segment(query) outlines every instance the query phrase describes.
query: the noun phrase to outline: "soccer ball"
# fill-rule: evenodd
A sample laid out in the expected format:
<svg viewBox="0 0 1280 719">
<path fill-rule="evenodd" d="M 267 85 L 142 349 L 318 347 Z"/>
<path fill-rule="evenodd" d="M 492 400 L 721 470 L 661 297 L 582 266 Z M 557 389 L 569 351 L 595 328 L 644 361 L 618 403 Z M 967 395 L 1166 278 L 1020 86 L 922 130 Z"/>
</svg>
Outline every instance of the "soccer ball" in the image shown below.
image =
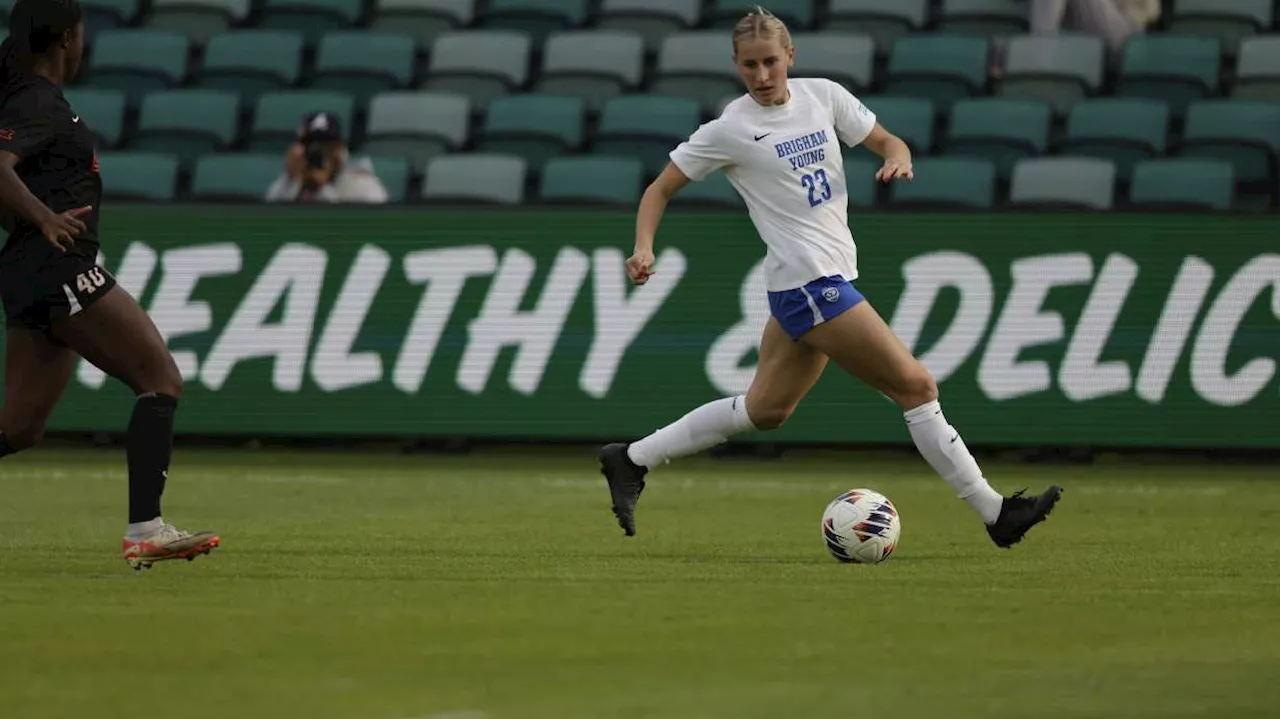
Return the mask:
<svg viewBox="0 0 1280 719">
<path fill-rule="evenodd" d="M 853 489 L 838 496 L 827 506 L 822 519 L 822 534 L 828 550 L 838 560 L 848 563 L 877 564 L 888 558 L 895 549 L 900 537 L 901 527 L 898 513 L 892 502 L 882 494 L 869 489 Z"/>
</svg>

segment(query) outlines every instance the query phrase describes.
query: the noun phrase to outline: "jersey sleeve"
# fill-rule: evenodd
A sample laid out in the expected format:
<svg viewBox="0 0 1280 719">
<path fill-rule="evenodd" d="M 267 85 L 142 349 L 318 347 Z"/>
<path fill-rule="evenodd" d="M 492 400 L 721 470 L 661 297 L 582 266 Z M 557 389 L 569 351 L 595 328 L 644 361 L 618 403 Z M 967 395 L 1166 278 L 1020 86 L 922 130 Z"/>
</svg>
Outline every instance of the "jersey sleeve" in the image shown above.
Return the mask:
<svg viewBox="0 0 1280 719">
<path fill-rule="evenodd" d="M 700 126 L 689 139 L 677 146 L 670 154 L 671 161 L 688 177 L 694 181 L 701 181 L 713 172 L 731 164 L 732 160 L 720 139 L 722 135 L 721 120 L 714 120 Z"/>
<path fill-rule="evenodd" d="M 876 116 L 871 110 L 845 88 L 837 83 L 830 81 L 831 95 L 831 104 L 833 115 L 833 124 L 840 139 L 849 147 L 853 147 L 864 141 L 874 128 L 876 123 Z"/>
<path fill-rule="evenodd" d="M 21 160 L 36 153 L 52 141 L 54 137 L 54 128 L 52 118 L 52 104 L 48 98 L 42 96 L 40 88 L 28 86 L 6 100 L 0 111 L 0 150 L 11 152 Z"/>
</svg>

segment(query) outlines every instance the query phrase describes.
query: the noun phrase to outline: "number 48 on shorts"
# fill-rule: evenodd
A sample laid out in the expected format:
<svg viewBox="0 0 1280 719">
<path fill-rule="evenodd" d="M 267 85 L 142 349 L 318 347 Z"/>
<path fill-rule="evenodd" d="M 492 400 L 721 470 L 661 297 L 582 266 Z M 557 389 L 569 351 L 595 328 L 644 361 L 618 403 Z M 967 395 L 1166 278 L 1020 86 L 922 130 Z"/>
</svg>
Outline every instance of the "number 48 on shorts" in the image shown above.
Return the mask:
<svg viewBox="0 0 1280 719">
<path fill-rule="evenodd" d="M 57 320 L 76 315 L 110 292 L 117 282 L 110 272 L 96 264 L 93 259 L 68 252 L 34 267 L 14 266 L 0 268 L 0 292 L 8 325 L 40 330 L 48 329 Z"/>
<path fill-rule="evenodd" d="M 59 315 L 66 316 L 74 316 L 103 296 L 116 284 L 115 278 L 105 269 L 96 265 L 89 265 L 78 268 L 61 287 L 62 302 L 58 303 L 65 306 L 61 312 L 55 310 L 50 314 L 51 318 Z"/>
<path fill-rule="evenodd" d="M 88 295 L 93 294 L 106 285 L 107 281 L 107 277 L 104 270 L 99 267 L 95 267 L 87 271 L 78 274 L 75 280 L 77 293 L 83 295 Z"/>
</svg>

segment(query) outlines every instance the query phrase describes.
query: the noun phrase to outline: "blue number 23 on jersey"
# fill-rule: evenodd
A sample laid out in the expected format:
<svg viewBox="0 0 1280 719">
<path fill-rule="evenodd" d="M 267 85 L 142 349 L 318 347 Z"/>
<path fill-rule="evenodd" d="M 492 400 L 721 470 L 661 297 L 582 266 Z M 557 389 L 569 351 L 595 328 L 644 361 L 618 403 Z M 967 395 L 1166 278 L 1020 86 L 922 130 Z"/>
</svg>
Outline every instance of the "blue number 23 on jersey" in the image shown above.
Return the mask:
<svg viewBox="0 0 1280 719">
<path fill-rule="evenodd" d="M 801 183 L 808 191 L 808 200 L 811 207 L 816 206 L 827 200 L 831 199 L 832 195 L 831 189 L 824 169 L 819 168 L 812 173 L 804 175 L 801 179 Z M 821 194 L 817 195 L 820 188 Z"/>
</svg>

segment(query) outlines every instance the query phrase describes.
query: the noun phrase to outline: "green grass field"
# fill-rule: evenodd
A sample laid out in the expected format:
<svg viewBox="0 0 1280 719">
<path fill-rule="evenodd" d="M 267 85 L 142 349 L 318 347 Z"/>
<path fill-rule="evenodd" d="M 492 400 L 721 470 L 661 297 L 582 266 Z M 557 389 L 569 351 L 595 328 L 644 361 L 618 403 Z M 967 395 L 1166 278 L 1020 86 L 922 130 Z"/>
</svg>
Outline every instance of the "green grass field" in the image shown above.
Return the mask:
<svg viewBox="0 0 1280 719">
<path fill-rule="evenodd" d="M 788 718 L 830 713 L 843 716 L 1033 719 L 1039 717 L 1274 717 L 1280 714 L 1280 473 L 1276 467 L 1122 461 L 1070 467 L 987 463 L 999 490 L 1063 483 L 1068 491 L 1052 518 L 1012 551 L 995 550 L 970 511 L 917 458 L 808 452 L 779 461 L 695 459 L 655 472 L 639 510 L 639 536 L 627 540 L 615 526 L 590 449 L 489 450 L 466 456 L 315 452 L 178 451 L 167 498 L 166 518 L 182 526 L 221 531 L 224 548 L 193 563 L 166 563 L 136 575 L 118 557 L 125 497 L 121 451 L 44 448 L 0 462 L 0 717 L 12 719 L 136 717 L 366 719 Z M 877 567 L 840 565 L 826 555 L 817 520 L 830 497 L 855 485 L 877 488 L 892 497 L 903 515 L 903 541 L 892 559 Z"/>
</svg>

